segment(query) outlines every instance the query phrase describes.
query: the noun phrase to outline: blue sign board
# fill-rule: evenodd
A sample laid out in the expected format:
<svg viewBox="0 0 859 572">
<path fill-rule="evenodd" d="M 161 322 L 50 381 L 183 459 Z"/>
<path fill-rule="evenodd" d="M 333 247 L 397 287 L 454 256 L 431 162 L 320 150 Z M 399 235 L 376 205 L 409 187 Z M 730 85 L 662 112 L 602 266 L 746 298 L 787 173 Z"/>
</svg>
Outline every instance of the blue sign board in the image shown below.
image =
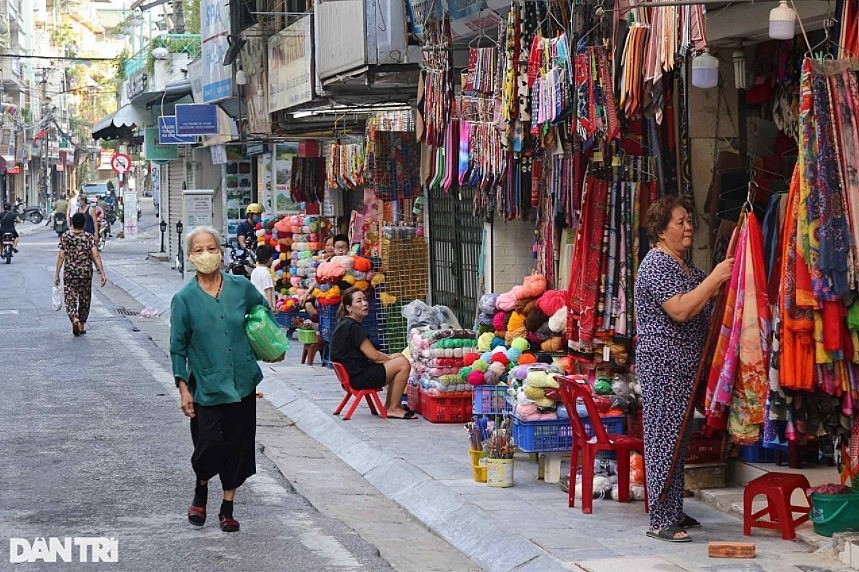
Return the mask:
<svg viewBox="0 0 859 572">
<path fill-rule="evenodd" d="M 181 136 L 189 136 L 218 134 L 218 127 L 217 106 L 209 104 L 179 104 L 175 106 L 176 131 L 176 135 Z"/>
<path fill-rule="evenodd" d="M 198 141 L 196 136 L 178 136 L 176 133 L 176 116 L 160 116 L 158 119 L 158 131 L 159 143 L 162 145 L 194 144 Z"/>
</svg>

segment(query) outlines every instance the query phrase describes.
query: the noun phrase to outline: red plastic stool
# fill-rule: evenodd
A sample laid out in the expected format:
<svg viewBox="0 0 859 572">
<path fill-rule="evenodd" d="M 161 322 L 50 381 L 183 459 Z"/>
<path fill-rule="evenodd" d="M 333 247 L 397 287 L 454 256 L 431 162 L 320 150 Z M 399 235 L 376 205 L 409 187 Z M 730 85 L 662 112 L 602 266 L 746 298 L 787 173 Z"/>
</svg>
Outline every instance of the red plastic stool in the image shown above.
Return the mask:
<svg viewBox="0 0 859 572">
<path fill-rule="evenodd" d="M 365 398 L 372 415 L 380 415 L 384 418 L 388 417 L 387 412 L 380 400 L 378 394 L 382 389 L 373 389 L 359 390 L 352 387 L 349 375 L 345 368 L 342 364 L 335 362 L 331 362 L 336 375 L 340 383 L 346 394 L 333 413 L 338 416 L 353 396 L 355 399 L 343 419 L 350 420 L 353 414 L 362 400 Z"/>
<path fill-rule="evenodd" d="M 809 519 L 810 506 L 791 505 L 791 498 L 794 491 L 800 488 L 803 492 L 811 486 L 805 476 L 797 474 L 770 472 L 749 482 L 745 487 L 744 496 L 744 536 L 751 536 L 751 527 L 758 527 L 777 530 L 781 530 L 783 539 L 792 540 L 796 536 L 795 527 Z M 752 513 L 753 502 L 756 496 L 761 494 L 765 495 L 767 499 L 767 507 L 756 512 Z M 761 520 L 760 517 L 769 514 L 769 520 Z M 798 512 L 802 515 L 794 519 L 793 512 Z"/>
</svg>

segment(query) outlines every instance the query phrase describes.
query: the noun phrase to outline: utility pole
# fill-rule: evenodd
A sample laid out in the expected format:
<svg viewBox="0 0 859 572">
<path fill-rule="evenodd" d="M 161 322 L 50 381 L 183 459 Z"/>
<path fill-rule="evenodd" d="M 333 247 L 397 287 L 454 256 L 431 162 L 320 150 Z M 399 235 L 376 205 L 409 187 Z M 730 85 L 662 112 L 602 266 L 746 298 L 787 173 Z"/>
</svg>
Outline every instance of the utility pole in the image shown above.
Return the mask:
<svg viewBox="0 0 859 572">
<path fill-rule="evenodd" d="M 49 170 L 48 165 L 49 143 L 50 130 L 45 119 L 48 117 L 49 110 L 47 98 L 47 80 L 48 68 L 42 68 L 41 91 L 41 98 L 42 108 L 41 121 L 42 129 L 49 129 L 43 138 L 42 144 L 41 165 L 41 179 L 39 187 L 39 196 L 37 200 L 38 205 L 47 204 L 48 200 L 48 180 Z"/>
</svg>

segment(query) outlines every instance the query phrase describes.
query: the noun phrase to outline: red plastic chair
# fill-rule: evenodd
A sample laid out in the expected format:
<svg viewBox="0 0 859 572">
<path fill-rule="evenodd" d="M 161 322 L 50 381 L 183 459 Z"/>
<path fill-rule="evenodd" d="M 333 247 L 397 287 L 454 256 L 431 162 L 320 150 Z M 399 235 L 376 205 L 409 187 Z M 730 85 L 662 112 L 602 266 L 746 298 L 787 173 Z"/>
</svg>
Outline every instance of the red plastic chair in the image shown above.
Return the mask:
<svg viewBox="0 0 859 572">
<path fill-rule="evenodd" d="M 354 397 L 355 399 L 343 419 L 350 420 L 353 414 L 362 400 L 362 398 L 366 399 L 369 409 L 373 415 L 380 415 L 384 418 L 388 417 L 386 410 L 379 398 L 378 394 L 382 389 L 373 389 L 357 390 L 352 387 L 349 375 L 345 368 L 341 363 L 335 362 L 331 362 L 336 375 L 340 383 L 346 394 L 334 412 L 334 415 L 339 415 L 350 399 Z"/>
<path fill-rule="evenodd" d="M 573 433 L 568 501 L 568 507 L 574 507 L 575 488 L 579 452 L 582 456 L 582 513 L 592 514 L 594 465 L 597 453 L 601 451 L 616 451 L 619 501 L 629 502 L 630 455 L 634 452 L 644 453 L 643 440 L 623 435 L 607 435 L 591 394 L 591 389 L 586 381 L 563 377 L 559 377 L 560 392 L 563 404 L 566 408 Z M 577 398 L 581 398 L 588 412 L 589 422 L 593 429 L 594 437 L 588 436 L 583 422 L 576 409 Z M 646 483 L 645 479 L 645 511 L 649 511 Z"/>
<path fill-rule="evenodd" d="M 805 475 L 786 473 L 770 472 L 747 483 L 744 492 L 744 536 L 751 536 L 751 527 L 757 527 L 778 530 L 782 533 L 782 539 L 791 540 L 796 536 L 795 527 L 809 520 L 810 507 L 791 504 L 792 493 L 797 489 L 801 489 L 804 493 L 810 486 Z M 753 513 L 753 501 L 757 495 L 766 495 L 767 506 Z M 794 518 L 793 513 L 801 513 L 798 517 Z M 767 515 L 770 520 L 763 520 Z"/>
</svg>

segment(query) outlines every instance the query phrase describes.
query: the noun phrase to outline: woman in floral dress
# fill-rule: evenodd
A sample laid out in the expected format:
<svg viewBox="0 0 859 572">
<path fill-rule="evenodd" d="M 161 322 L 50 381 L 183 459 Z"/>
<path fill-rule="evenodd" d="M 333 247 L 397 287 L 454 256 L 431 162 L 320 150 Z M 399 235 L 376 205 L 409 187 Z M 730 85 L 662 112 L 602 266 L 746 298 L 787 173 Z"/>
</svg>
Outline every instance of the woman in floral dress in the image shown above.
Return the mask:
<svg viewBox="0 0 859 572">
<path fill-rule="evenodd" d="M 60 286 L 60 270 L 63 268 L 64 300 L 69 318 L 72 323 L 72 332 L 76 336 L 86 333 L 86 322 L 89 314 L 92 292 L 93 263 L 100 274 L 100 286 L 104 286 L 106 282 L 104 270 L 94 236 L 84 231 L 86 220 L 82 213 L 75 213 L 71 219 L 71 229 L 63 234 L 60 238 L 54 285 Z"/>
</svg>

